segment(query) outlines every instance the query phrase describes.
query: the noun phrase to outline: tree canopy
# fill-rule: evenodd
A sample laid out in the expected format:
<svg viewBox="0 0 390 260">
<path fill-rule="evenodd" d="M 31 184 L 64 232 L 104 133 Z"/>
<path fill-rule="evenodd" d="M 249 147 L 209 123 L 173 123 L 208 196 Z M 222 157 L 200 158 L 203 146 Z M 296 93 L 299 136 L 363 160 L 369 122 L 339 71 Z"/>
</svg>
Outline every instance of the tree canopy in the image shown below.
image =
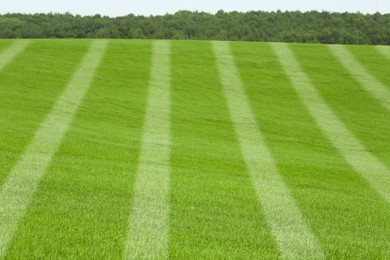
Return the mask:
<svg viewBox="0 0 390 260">
<path fill-rule="evenodd" d="M 171 14 L 152 16 L 138 16 L 131 14 L 125 16 L 113 18 L 99 15 L 89 16 L 74 15 L 69 13 L 61 14 L 56 13 L 42 14 L 20 14 L 16 13 L 0 15 L 0 38 L 114 38 L 137 39 L 183 39 L 206 40 L 255 41 L 266 41 L 314 43 L 367 44 L 390 45 L 390 14 L 335 13 L 314 11 L 306 12 L 283 12 L 279 11 L 275 12 L 254 11 L 246 12 L 225 12 L 221 10 L 214 14 L 202 12 L 181 11 Z"/>
</svg>

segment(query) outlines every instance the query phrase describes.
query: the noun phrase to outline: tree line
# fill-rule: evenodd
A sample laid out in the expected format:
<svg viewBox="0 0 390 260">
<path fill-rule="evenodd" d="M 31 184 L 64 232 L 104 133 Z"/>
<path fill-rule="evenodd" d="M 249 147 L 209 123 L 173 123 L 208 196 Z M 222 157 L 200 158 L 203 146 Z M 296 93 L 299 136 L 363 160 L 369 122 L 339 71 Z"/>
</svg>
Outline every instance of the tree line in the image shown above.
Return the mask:
<svg viewBox="0 0 390 260">
<path fill-rule="evenodd" d="M 135 39 L 182 39 L 205 40 L 256 41 L 285 42 L 357 44 L 390 45 L 390 14 L 337 13 L 312 11 L 308 12 L 283 12 L 279 11 L 275 12 L 254 11 L 246 12 L 225 12 L 221 10 L 214 14 L 202 12 L 181 11 L 171 14 L 152 16 L 146 16 L 130 14 L 126 16 L 112 18 L 100 15 L 88 16 L 73 15 L 69 13 L 61 14 L 57 13 L 39 14 L 22 14 L 16 13 L 0 15 L 0 38 L 112 38 Z"/>
</svg>

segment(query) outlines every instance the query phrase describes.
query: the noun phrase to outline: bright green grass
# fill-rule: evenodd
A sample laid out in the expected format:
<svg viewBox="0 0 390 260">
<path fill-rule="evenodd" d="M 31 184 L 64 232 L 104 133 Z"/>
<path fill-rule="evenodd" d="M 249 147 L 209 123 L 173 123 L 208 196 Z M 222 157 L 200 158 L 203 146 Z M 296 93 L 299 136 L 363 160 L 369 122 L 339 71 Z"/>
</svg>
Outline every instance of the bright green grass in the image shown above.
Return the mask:
<svg viewBox="0 0 390 260">
<path fill-rule="evenodd" d="M 253 110 L 256 114 L 272 152 L 278 164 L 279 168 L 296 200 L 311 226 L 314 233 L 321 243 L 328 257 L 346 256 L 355 258 L 361 256 L 368 256 L 376 254 L 389 254 L 387 238 L 390 234 L 389 215 L 389 208 L 378 196 L 346 163 L 320 131 L 291 87 L 282 70 L 267 44 L 253 44 L 249 49 L 247 44 L 237 43 L 233 45 L 238 66 L 249 97 L 251 97 Z M 311 50 L 311 46 L 302 45 L 306 51 Z M 321 62 L 321 68 L 327 67 L 327 63 Z M 314 46 L 314 53 L 318 51 L 319 46 Z M 317 61 L 321 59 L 311 59 Z"/>
<path fill-rule="evenodd" d="M 22 53 L 14 59 L 12 63 L 7 66 L 1 71 L 0 82 L 0 150 L 1 154 L 0 167 L 0 186 L 4 182 L 7 175 L 13 167 L 21 154 L 32 139 L 41 122 L 42 122 L 73 73 L 86 50 L 88 42 L 86 41 L 77 42 L 77 44 L 67 41 L 35 41 Z M 9 40 L 5 42 L 9 45 Z"/>
<path fill-rule="evenodd" d="M 8 47 L 12 44 L 12 40 L 1 40 L 0 45 L 0 52 L 7 48 Z"/>
<path fill-rule="evenodd" d="M 186 258 L 190 256 L 214 259 L 228 256 L 240 258 L 276 257 L 277 253 L 275 246 L 257 201 L 256 194 L 246 170 L 230 119 L 218 75 L 210 42 L 173 42 L 173 96 L 172 107 L 173 111 L 172 120 L 173 141 L 171 188 L 171 222 L 170 253 L 173 258 Z"/>
<path fill-rule="evenodd" d="M 362 46 L 356 45 L 358 46 L 348 46 L 348 50 L 364 65 L 366 69 L 382 83 L 386 85 L 390 90 L 390 75 L 389 71 L 390 63 L 390 55 L 384 55 L 379 51 L 375 48 L 367 48 L 367 46 Z M 388 50 L 390 53 L 390 48 L 388 45 Z"/>
<path fill-rule="evenodd" d="M 390 148 L 389 144 L 390 122 L 390 115 L 375 99 L 362 89 L 356 81 L 348 73 L 341 65 L 338 61 L 333 58 L 325 46 L 302 46 L 296 45 L 293 47 L 302 65 L 317 87 L 321 92 L 328 103 L 336 113 L 343 121 L 356 137 L 358 137 L 369 150 L 373 154 L 378 157 L 390 168 Z M 390 79 L 383 69 L 382 73 L 389 79 L 384 81 L 390 88 Z M 373 66 L 371 70 L 376 72 L 380 71 L 377 66 Z M 321 63 L 317 62 L 321 59 Z M 366 49 L 371 49 L 367 46 Z"/>
<path fill-rule="evenodd" d="M 73 257 L 82 256 L 90 259 L 116 257 L 121 255 L 126 236 L 128 215 L 131 201 L 133 177 L 138 156 L 140 133 L 143 117 L 150 58 L 150 42 L 112 41 L 93 84 L 80 109 L 52 164 L 47 173 L 25 219 L 20 228 L 9 251 L 9 255 L 16 258 L 27 257 L 33 254 L 40 257 Z"/>
<path fill-rule="evenodd" d="M 95 77 L 61 145 L 40 184 L 7 252 L 7 259 L 51 258 L 118 259 L 122 257 L 127 237 L 129 215 L 132 207 L 133 189 L 139 156 L 150 75 L 152 47 L 152 41 L 111 40 Z M 269 228 L 245 165 L 223 92 L 211 43 L 206 41 L 171 41 L 171 152 L 169 232 L 168 252 L 171 259 L 277 258 L 281 255 Z M 347 162 L 321 131 L 292 87 L 270 45 L 263 43 L 230 43 L 239 74 L 255 117 L 284 182 L 308 226 L 328 259 L 390 259 L 390 207 Z M 34 40 L 28 47 L 0 72 L 0 188 L 75 71 L 88 48 L 90 40 Z M 325 45 L 289 45 L 303 69 L 333 111 L 360 142 L 390 170 L 390 113 L 365 91 L 331 54 Z M 348 48 L 374 77 L 390 88 L 389 61 L 370 46 L 348 46 Z M 14 42 L 9 40 L 0 40 L 0 53 Z"/>
</svg>

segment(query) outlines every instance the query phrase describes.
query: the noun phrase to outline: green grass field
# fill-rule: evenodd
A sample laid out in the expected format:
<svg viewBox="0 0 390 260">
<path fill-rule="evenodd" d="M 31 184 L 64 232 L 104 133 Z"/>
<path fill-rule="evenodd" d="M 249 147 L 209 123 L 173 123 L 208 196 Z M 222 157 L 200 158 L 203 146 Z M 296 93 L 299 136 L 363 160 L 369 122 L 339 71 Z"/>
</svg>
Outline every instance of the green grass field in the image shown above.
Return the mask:
<svg viewBox="0 0 390 260">
<path fill-rule="evenodd" d="M 390 47 L 305 45 L 297 44 L 185 41 L 85 40 L 0 40 L 0 259 L 72 258 L 93 259 L 278 259 L 390 259 Z"/>
</svg>

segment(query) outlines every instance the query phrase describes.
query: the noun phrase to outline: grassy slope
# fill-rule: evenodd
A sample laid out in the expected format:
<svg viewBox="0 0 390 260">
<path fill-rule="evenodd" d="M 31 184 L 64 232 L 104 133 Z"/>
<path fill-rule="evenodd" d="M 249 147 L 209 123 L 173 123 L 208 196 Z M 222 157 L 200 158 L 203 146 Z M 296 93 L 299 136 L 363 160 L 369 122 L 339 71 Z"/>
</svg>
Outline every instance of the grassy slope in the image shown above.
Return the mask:
<svg viewBox="0 0 390 260">
<path fill-rule="evenodd" d="M 127 224 L 130 211 L 134 174 L 139 151 L 139 144 L 144 114 L 144 107 L 149 76 L 151 42 L 112 41 L 91 88 L 45 177 L 24 221 L 20 227 L 8 255 L 17 258 L 26 257 L 32 254 L 41 257 L 61 257 L 106 258 L 111 257 L 120 258 L 127 233 Z"/>
<path fill-rule="evenodd" d="M 179 258 L 191 256 L 210 259 L 232 257 L 252 258 L 261 257 L 275 257 L 277 252 L 265 222 L 249 177 L 246 171 L 224 99 L 210 43 L 206 42 L 174 42 L 173 47 L 173 113 L 172 140 L 173 144 L 172 159 L 171 190 L 171 222 L 170 253 L 172 257 Z"/>
<path fill-rule="evenodd" d="M 71 127 L 42 182 L 8 252 L 9 258 L 49 257 L 120 258 L 126 237 L 128 217 L 130 213 L 133 184 L 138 157 L 150 67 L 151 42 L 146 41 L 111 41 L 106 55 L 93 83 Z M 209 42 L 178 42 L 172 42 L 172 172 L 170 178 L 170 229 L 169 252 L 171 257 L 225 258 L 229 256 L 242 258 L 277 257 L 278 252 L 264 218 L 249 177 L 246 171 L 224 99 L 211 47 Z M 360 258 L 389 257 L 390 208 L 345 161 L 322 134 L 291 87 L 268 44 L 250 43 L 231 43 L 237 65 L 256 117 L 287 186 L 328 257 L 341 258 Z M 0 186 L 71 76 L 88 45 L 87 41 L 50 41 L 35 42 L 3 71 L 0 79 Z M 330 54 L 325 46 L 311 45 L 291 45 L 304 69 L 336 114 L 370 151 L 390 167 L 389 147 L 390 115 L 365 93 Z M 389 86 L 390 81 L 382 65 L 390 63 L 374 53 L 373 60 L 366 65 L 372 73 Z M 361 60 L 367 59 L 370 47 L 350 47 Z M 1 40 L 0 50 L 11 42 Z"/>
</svg>

